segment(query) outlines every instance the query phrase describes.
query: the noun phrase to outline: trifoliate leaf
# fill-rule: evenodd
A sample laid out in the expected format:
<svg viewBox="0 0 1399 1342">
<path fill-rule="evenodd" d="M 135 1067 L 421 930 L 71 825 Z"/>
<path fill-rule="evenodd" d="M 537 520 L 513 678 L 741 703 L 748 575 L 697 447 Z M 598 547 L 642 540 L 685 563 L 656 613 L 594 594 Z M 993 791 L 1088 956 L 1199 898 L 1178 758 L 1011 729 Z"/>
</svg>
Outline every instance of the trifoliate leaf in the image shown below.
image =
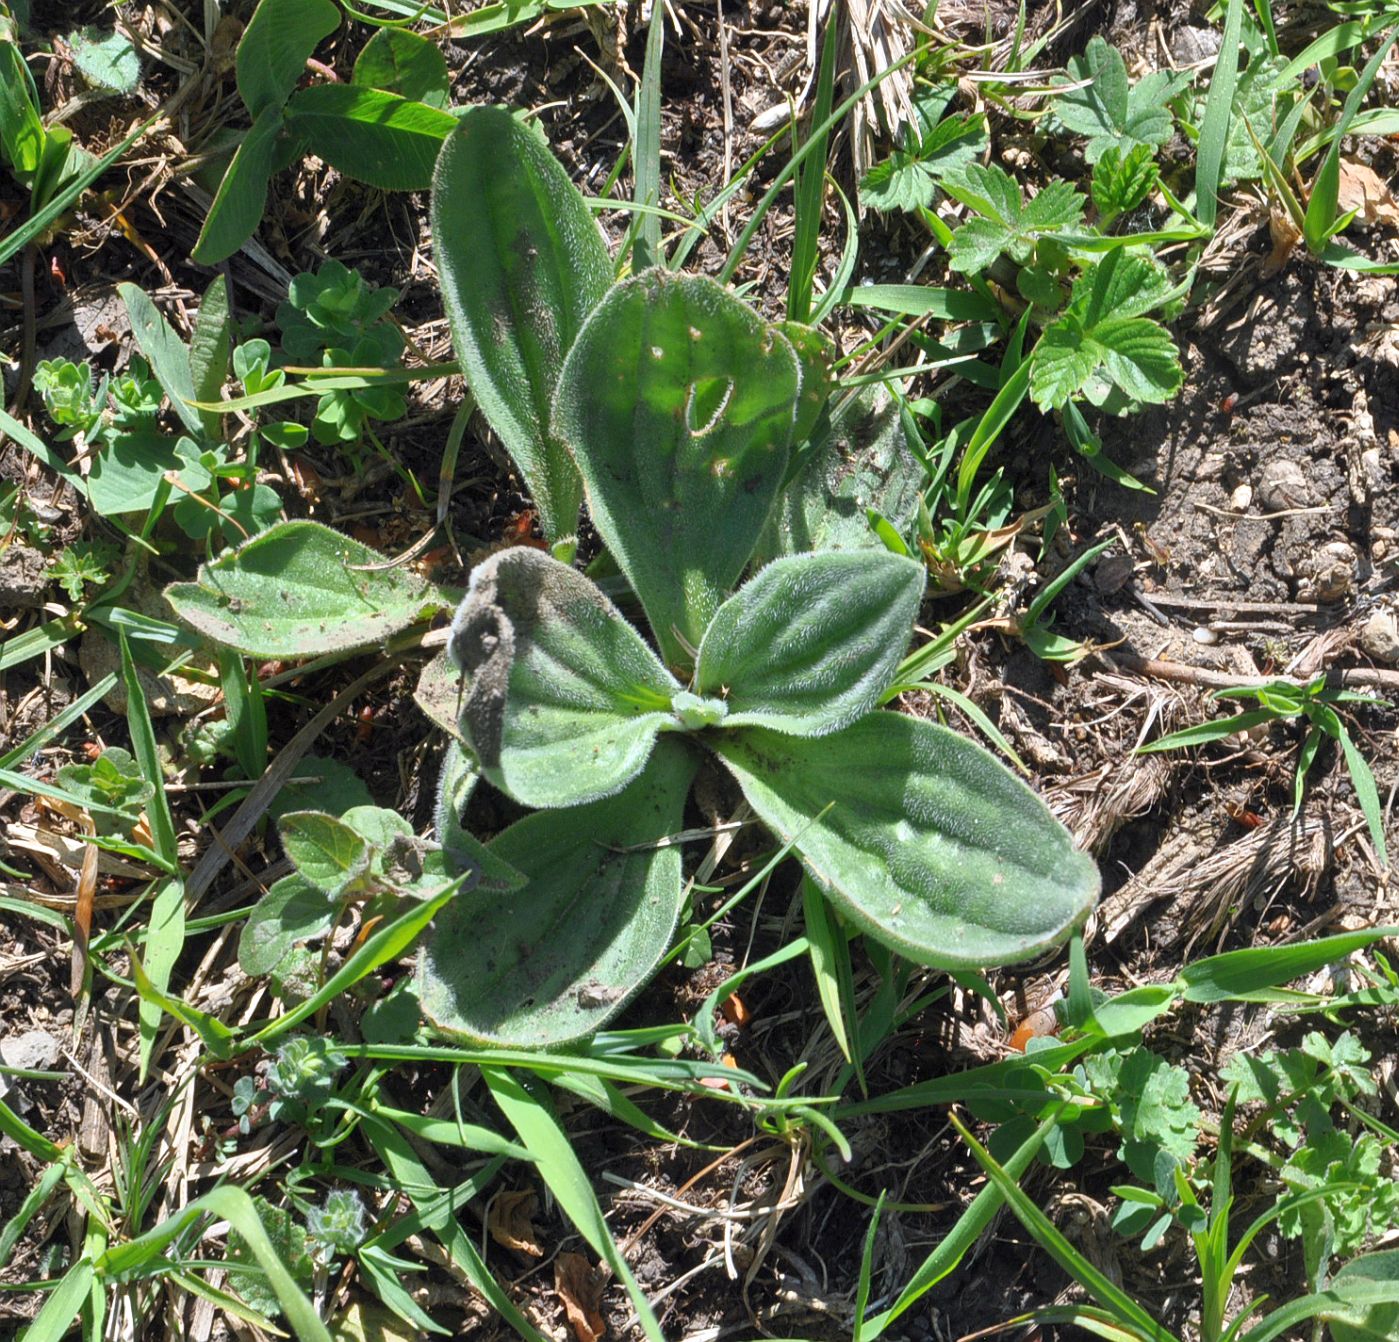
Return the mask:
<svg viewBox="0 0 1399 1342">
<path fill-rule="evenodd" d="M 860 183 L 861 199 L 864 204 L 880 211 L 899 209 L 909 212 L 931 206 L 936 198 L 938 184 L 949 175 L 965 167 L 983 152 L 987 143 L 986 124 L 984 114 L 945 117 L 914 142 L 896 150 L 884 161 L 874 166 Z"/>
<path fill-rule="evenodd" d="M 1167 293 L 1168 280 L 1149 260 L 1117 251 L 1085 273 L 1075 284 L 1071 302 L 1063 317 L 1046 329 L 1032 356 L 1031 396 L 1042 409 L 1060 408 L 1073 396 L 1091 387 L 1099 372 L 1126 396 L 1138 402 L 1159 403 L 1170 399 L 1181 386 L 1183 376 L 1173 340 L 1160 324 L 1139 315 L 1158 305 Z M 1109 389 L 1099 386 L 1093 399 L 1101 403 Z"/>
<path fill-rule="evenodd" d="M 971 163 L 943 183 L 948 193 L 980 215 L 955 230 L 951 250 L 951 268 L 966 273 L 981 273 L 1004 251 L 1018 264 L 1026 263 L 1039 235 L 1071 229 L 1081 221 L 1085 202 L 1083 195 L 1062 179 L 1055 179 L 1028 203 L 1023 201 L 1017 183 L 1000 166 Z"/>
<path fill-rule="evenodd" d="M 1084 156 L 1091 165 L 1110 147 L 1115 145 L 1125 150 L 1137 143 L 1161 147 L 1172 137 L 1173 119 L 1166 103 L 1188 85 L 1189 74 L 1158 70 L 1131 85 L 1121 53 L 1096 34 L 1083 55 L 1071 59 L 1067 64 L 1068 83 L 1086 85 L 1060 94 L 1050 105 L 1060 121 L 1069 131 L 1089 137 Z"/>
</svg>

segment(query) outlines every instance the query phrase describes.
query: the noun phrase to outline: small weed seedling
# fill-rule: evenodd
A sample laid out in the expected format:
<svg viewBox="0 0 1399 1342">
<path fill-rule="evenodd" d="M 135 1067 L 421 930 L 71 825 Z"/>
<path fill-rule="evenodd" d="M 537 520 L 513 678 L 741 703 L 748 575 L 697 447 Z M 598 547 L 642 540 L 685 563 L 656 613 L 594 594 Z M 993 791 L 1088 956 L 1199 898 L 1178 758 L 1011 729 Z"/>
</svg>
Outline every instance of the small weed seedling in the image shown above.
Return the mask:
<svg viewBox="0 0 1399 1342">
<path fill-rule="evenodd" d="M 1302 720 L 1308 728 L 1299 751 L 1293 786 L 1293 814 L 1301 807 L 1307 778 L 1322 743 L 1328 738 L 1339 744 L 1378 857 L 1388 865 L 1379 797 L 1373 773 L 1353 741 L 1336 706 L 1345 703 L 1375 704 L 1383 701 L 1328 685 L 1324 674 L 1303 685 L 1279 680 L 1260 687 L 1217 690 L 1216 699 L 1255 699 L 1260 707 L 1231 716 L 1177 731 L 1139 748 L 1139 754 L 1198 746 L 1280 721 Z"/>
</svg>

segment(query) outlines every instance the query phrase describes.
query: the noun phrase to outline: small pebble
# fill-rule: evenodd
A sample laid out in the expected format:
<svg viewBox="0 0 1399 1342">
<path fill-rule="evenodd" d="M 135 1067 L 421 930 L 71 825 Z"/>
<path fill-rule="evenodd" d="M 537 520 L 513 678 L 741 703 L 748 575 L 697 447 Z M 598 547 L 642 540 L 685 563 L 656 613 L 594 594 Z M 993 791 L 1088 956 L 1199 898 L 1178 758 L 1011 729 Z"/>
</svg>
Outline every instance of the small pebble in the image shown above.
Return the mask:
<svg viewBox="0 0 1399 1342">
<path fill-rule="evenodd" d="M 1230 503 L 1233 510 L 1241 513 L 1247 511 L 1252 501 L 1253 495 L 1253 488 L 1246 484 L 1240 484 L 1232 493 L 1230 497 Z"/>
<path fill-rule="evenodd" d="M 1219 636 L 1215 631 L 1204 626 L 1196 626 L 1191 633 L 1197 643 L 1204 645 L 1213 645 L 1219 643 Z"/>
<path fill-rule="evenodd" d="M 1366 653 L 1378 661 L 1393 663 L 1399 662 L 1399 621 L 1394 612 L 1381 607 L 1372 613 L 1362 628 L 1359 639 L 1361 646 Z"/>
</svg>

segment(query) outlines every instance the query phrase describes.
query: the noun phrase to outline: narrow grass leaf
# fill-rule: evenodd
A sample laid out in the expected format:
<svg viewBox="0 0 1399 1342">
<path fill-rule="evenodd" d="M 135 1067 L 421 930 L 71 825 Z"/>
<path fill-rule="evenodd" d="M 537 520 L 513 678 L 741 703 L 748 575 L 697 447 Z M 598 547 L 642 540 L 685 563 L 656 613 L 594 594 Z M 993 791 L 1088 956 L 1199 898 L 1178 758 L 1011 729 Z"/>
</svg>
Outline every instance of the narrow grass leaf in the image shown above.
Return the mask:
<svg viewBox="0 0 1399 1342">
<path fill-rule="evenodd" d="M 848 1063 L 853 1061 L 849 1032 L 845 1024 L 838 966 L 840 957 L 849 955 L 848 943 L 829 911 L 824 898 L 810 878 L 805 877 L 802 886 L 804 916 L 809 955 L 823 1010 L 837 1044 Z"/>
<path fill-rule="evenodd" d="M 1185 1000 L 1200 1003 L 1250 999 L 1250 995 L 1278 988 L 1344 959 L 1355 952 L 1384 939 L 1399 936 L 1399 926 L 1381 926 L 1285 946 L 1248 948 L 1205 958 L 1185 966 L 1177 978 Z"/>
<path fill-rule="evenodd" d="M 537 1170 L 572 1223 L 625 1286 L 635 1308 L 640 1325 L 651 1342 L 666 1342 L 646 1297 L 617 1246 L 585 1172 L 557 1119 L 541 1099 L 532 1094 L 509 1070 L 483 1066 L 480 1074 L 525 1146 L 535 1154 Z"/>
<path fill-rule="evenodd" d="M 632 267 L 635 272 L 663 263 L 659 215 L 651 212 L 660 202 L 661 174 L 660 136 L 661 128 L 660 103 L 660 87 L 664 37 L 665 11 L 663 6 L 652 10 L 642 76 L 637 92 L 634 114 L 635 133 L 632 156 L 634 175 L 634 201 L 638 206 L 649 207 L 636 214 L 633 226 L 635 233 L 632 249 Z"/>
<path fill-rule="evenodd" d="M 1196 216 L 1206 228 L 1213 228 L 1218 210 L 1218 193 L 1221 183 L 1238 78 L 1238 55 L 1244 0 L 1228 0 L 1224 29 L 1200 128 L 1196 169 Z"/>
</svg>

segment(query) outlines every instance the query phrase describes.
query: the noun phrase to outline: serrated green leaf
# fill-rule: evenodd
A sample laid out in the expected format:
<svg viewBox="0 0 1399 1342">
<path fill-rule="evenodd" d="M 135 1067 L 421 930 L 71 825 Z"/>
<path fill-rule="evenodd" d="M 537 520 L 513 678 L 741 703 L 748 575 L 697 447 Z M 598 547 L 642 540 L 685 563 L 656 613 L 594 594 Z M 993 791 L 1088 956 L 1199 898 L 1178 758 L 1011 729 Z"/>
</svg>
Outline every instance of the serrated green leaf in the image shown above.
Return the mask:
<svg viewBox="0 0 1399 1342">
<path fill-rule="evenodd" d="M 683 689 L 593 582 L 534 548 L 519 547 L 500 552 L 472 570 L 470 589 L 453 622 L 448 650 L 468 681 L 460 720 L 485 777 L 519 802 L 534 807 L 573 806 L 616 793 L 642 771 L 660 730 L 674 725 L 670 701 Z"/>
<path fill-rule="evenodd" d="M 1138 207 L 1157 183 L 1159 175 L 1152 145 L 1139 143 L 1124 149 L 1116 143 L 1107 147 L 1094 166 L 1091 183 L 1091 197 L 1105 225 L 1118 216 Z"/>
<path fill-rule="evenodd" d="M 894 150 L 889 157 L 871 168 L 860 181 L 860 203 L 866 207 L 883 212 L 897 210 L 909 213 L 932 206 L 937 194 L 936 179 L 916 156 L 903 150 Z"/>
<path fill-rule="evenodd" d="M 954 270 L 975 274 L 987 267 L 1004 251 L 1019 265 L 1027 261 L 1039 235 L 1073 228 L 1081 221 L 1085 198 L 1069 182 L 1055 178 L 1027 203 L 1022 201 L 1020 190 L 1014 179 L 999 166 L 971 163 L 945 182 L 948 192 L 982 217 L 970 220 L 953 232 L 950 263 Z"/>
<path fill-rule="evenodd" d="M 840 729 L 876 707 L 907 648 L 926 581 L 923 565 L 896 555 L 871 551 L 867 553 L 830 552 L 781 558 L 761 570 L 719 609 L 701 644 L 695 677 L 698 694 L 721 695 L 729 707 L 724 726 L 756 725 L 795 735 L 820 735 Z"/>
<path fill-rule="evenodd" d="M 1167 102 L 1186 86 L 1190 74 L 1156 70 L 1132 86 L 1121 54 L 1099 35 L 1093 36 L 1084 54 L 1068 61 L 1068 83 L 1086 82 L 1087 86 L 1062 93 L 1051 101 L 1053 111 L 1068 130 L 1089 137 L 1084 156 L 1091 165 L 1113 144 L 1124 150 L 1136 142 L 1158 147 L 1170 141 L 1174 123 Z"/>
<path fill-rule="evenodd" d="M 792 842 L 823 892 L 860 928 L 909 959 L 948 969 L 1021 961 L 1062 940 L 1087 917 L 1099 892 L 1099 873 L 1035 794 L 978 745 L 940 726 L 896 713 L 875 711 L 839 733 L 817 738 L 788 737 L 756 727 L 713 732 L 708 741 L 736 776 L 750 805 L 784 842 Z"/>
<path fill-rule="evenodd" d="M 408 567 L 384 568 L 379 553 L 318 523 L 300 520 L 278 524 L 201 568 L 195 582 L 171 584 L 164 595 L 179 617 L 209 639 L 253 656 L 295 659 L 374 645 L 446 605 L 434 587 Z"/>
<path fill-rule="evenodd" d="M 507 1046 L 544 1047 L 590 1034 L 618 1012 L 644 984 L 667 947 L 683 903 L 680 846 L 660 842 L 681 828 L 685 800 L 697 761 L 693 751 L 671 738 L 659 742 L 644 772 L 628 789 L 601 802 L 528 816 L 506 830 L 489 845 L 491 852 L 525 875 L 525 887 L 510 897 L 507 917 L 499 896 L 476 891 L 461 894 L 439 915 L 420 962 L 419 977 L 424 1014 L 446 1033 Z"/>
<path fill-rule="evenodd" d="M 589 314 L 612 282 L 612 266 L 599 228 L 566 171 L 535 133 L 500 108 L 470 109 L 444 145 L 435 170 L 431 206 L 433 235 L 454 346 L 474 396 L 526 481 L 547 538 L 553 542 L 575 533 L 583 485 L 573 460 L 550 431 L 550 410 L 565 358 Z"/>
<path fill-rule="evenodd" d="M 288 131 L 303 138 L 308 149 L 347 176 L 383 190 L 425 190 L 432 184 L 434 164 L 444 142 L 457 126 L 457 120 L 446 111 L 374 88 L 344 83 L 316 85 L 296 92 L 284 107 Z"/>
<path fill-rule="evenodd" d="M 1101 351 L 1102 363 L 1113 382 L 1133 399 L 1146 403 L 1162 403 L 1174 396 L 1182 384 L 1183 374 L 1174 342 L 1164 328 L 1149 318 L 1130 318 L 1105 322 L 1094 328 L 1094 338 Z"/>
<path fill-rule="evenodd" d="M 255 122 L 270 108 L 280 109 L 305 73 L 305 64 L 321 41 L 340 25 L 340 12 L 332 0 L 261 0 L 241 38 L 236 55 L 236 76 L 239 93 Z"/>
<path fill-rule="evenodd" d="M 594 523 L 644 606 L 667 665 L 688 666 L 709 622 L 748 562 L 785 474 L 800 392 L 800 365 L 788 341 L 761 321 L 752 309 L 710 279 L 653 269 L 613 287 L 588 319 L 565 362 L 554 407 L 554 427 L 580 467 Z"/>
</svg>

